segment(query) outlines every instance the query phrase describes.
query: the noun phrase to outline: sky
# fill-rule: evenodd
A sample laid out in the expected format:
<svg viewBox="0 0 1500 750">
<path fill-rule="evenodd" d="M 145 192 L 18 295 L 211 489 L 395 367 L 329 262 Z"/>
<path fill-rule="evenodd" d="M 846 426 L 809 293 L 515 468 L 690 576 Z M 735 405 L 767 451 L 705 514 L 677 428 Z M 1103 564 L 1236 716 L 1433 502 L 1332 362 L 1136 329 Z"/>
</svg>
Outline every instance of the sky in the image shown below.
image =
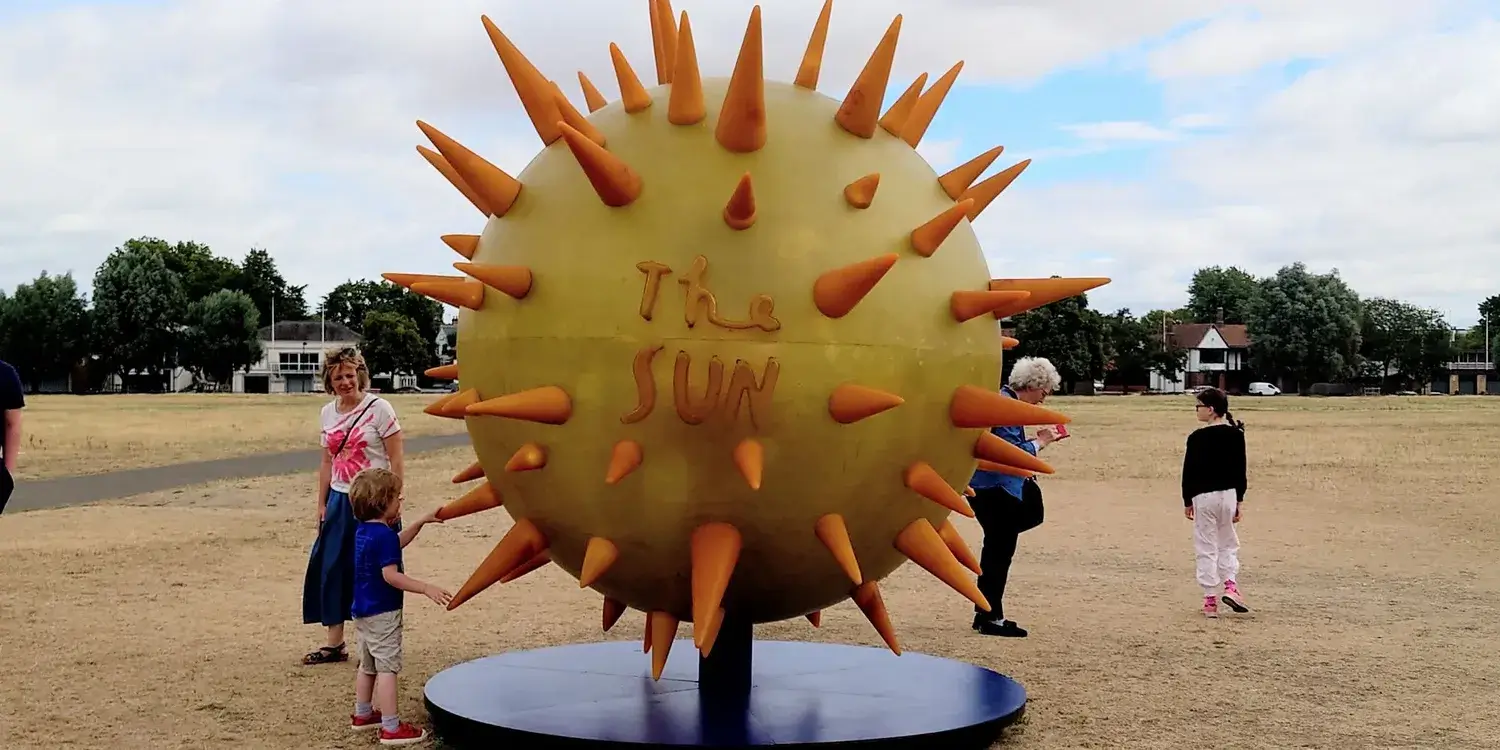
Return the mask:
<svg viewBox="0 0 1500 750">
<path fill-rule="evenodd" d="M 1029 157 L 1033 165 L 975 223 L 994 277 L 1109 276 L 1114 282 L 1089 294 L 1093 308 L 1178 308 L 1196 268 L 1234 264 L 1260 276 L 1299 260 L 1318 273 L 1335 269 L 1363 296 L 1391 296 L 1441 310 L 1453 325 L 1472 325 L 1481 299 L 1500 292 L 1500 0 L 835 0 L 820 92 L 840 100 L 894 15 L 904 15 L 888 103 L 921 71 L 934 79 L 962 59 L 963 73 L 919 149 L 940 173 L 998 144 L 1006 148 L 992 172 Z M 0 18 L 0 288 L 9 290 L 41 273 L 72 273 L 87 290 L 95 267 L 124 240 L 139 236 L 201 241 L 236 261 L 254 246 L 267 249 L 313 304 L 335 284 L 392 270 L 453 274 L 440 234 L 479 232 L 480 218 L 415 151 L 425 141 L 413 121 L 429 121 L 515 175 L 542 147 L 478 19 L 485 13 L 581 107 L 575 72 L 582 69 L 611 99 L 617 96 L 607 45 L 617 42 L 644 79 L 653 69 L 646 0 L 451 0 L 422 4 L 401 0 L 2 0 Z M 691 16 L 704 75 L 728 75 L 753 3 L 748 0 L 675 0 Z M 822 0 L 762 0 L 767 76 L 791 80 Z"/>
</svg>

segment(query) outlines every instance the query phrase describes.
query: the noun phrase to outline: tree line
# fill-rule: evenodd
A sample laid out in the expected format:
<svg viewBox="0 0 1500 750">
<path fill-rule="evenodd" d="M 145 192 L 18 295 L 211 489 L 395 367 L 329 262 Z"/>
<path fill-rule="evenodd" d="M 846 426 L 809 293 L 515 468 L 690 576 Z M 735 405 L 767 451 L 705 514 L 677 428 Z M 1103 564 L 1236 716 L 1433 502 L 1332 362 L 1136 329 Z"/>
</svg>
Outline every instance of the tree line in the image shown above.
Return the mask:
<svg viewBox="0 0 1500 750">
<path fill-rule="evenodd" d="M 1151 372 L 1178 373 L 1186 362 L 1186 352 L 1168 335 L 1174 325 L 1186 323 L 1244 324 L 1251 342 L 1249 368 L 1262 379 L 1283 382 L 1288 389 L 1305 389 L 1316 383 L 1368 382 L 1390 390 L 1420 388 L 1445 372 L 1447 365 L 1460 353 L 1485 351 L 1485 322 L 1500 312 L 1500 295 L 1491 296 L 1478 306 L 1481 324 L 1457 334 L 1438 311 L 1400 300 L 1380 297 L 1361 298 L 1335 271 L 1313 274 L 1300 262 L 1259 278 L 1237 267 L 1212 266 L 1197 270 L 1189 284 L 1187 305 L 1175 310 L 1153 310 L 1136 318 L 1128 308 L 1106 314 L 1089 309 L 1086 294 L 1015 316 L 1009 323 L 1020 342 L 1016 356 L 1046 356 L 1056 364 L 1068 390 L 1080 382 L 1103 379 L 1107 385 L 1145 386 Z M 1491 332 L 1490 350 L 1500 341 L 1499 324 Z"/>
<path fill-rule="evenodd" d="M 437 363 L 436 342 L 442 327 L 442 304 L 387 283 L 351 279 L 332 290 L 311 315 L 303 286 L 290 285 L 265 249 L 251 249 L 239 263 L 215 254 L 207 245 L 189 241 L 170 243 L 150 236 L 127 240 L 105 259 L 94 273 L 92 294 L 86 295 L 69 273 L 55 276 L 45 272 L 8 294 L 0 289 L 0 357 L 16 367 L 28 389 L 35 392 L 43 383 L 73 377 L 75 390 L 98 390 L 111 374 L 147 383 L 143 388 L 154 391 L 179 367 L 192 373 L 196 381 L 210 388 L 228 386 L 235 372 L 247 369 L 265 356 L 258 330 L 273 321 L 306 320 L 318 314 L 361 335 L 362 348 L 373 373 L 415 374 Z"/>
</svg>

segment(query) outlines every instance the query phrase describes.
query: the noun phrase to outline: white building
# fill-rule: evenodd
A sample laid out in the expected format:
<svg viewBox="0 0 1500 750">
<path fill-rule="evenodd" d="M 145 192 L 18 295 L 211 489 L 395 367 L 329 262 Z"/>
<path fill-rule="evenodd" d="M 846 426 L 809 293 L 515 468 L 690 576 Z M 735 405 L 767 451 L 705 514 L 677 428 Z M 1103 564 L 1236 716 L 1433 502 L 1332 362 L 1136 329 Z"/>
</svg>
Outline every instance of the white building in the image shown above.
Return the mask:
<svg viewBox="0 0 1500 750">
<path fill-rule="evenodd" d="M 1180 324 L 1172 327 L 1170 334 L 1172 344 L 1187 351 L 1185 367 L 1177 373 L 1165 374 L 1152 371 L 1149 386 L 1154 392 L 1179 393 L 1196 386 L 1211 386 L 1233 393 L 1243 392 L 1250 379 L 1248 364 L 1249 341 L 1246 326 L 1238 324 Z"/>
<path fill-rule="evenodd" d="M 322 392 L 321 369 L 323 351 L 338 346 L 358 346 L 360 336 L 339 323 L 324 323 L 320 321 L 281 321 L 272 326 L 261 327 L 259 334 L 264 351 L 263 358 L 244 372 L 237 372 L 234 377 L 233 393 L 307 393 Z"/>
</svg>

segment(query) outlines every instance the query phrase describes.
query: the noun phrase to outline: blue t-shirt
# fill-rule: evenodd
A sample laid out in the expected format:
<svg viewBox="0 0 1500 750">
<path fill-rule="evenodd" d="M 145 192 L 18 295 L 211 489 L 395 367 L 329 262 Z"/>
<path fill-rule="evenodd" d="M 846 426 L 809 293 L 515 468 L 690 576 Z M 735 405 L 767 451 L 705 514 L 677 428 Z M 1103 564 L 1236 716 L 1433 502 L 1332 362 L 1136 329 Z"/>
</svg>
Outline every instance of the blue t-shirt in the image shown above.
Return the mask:
<svg viewBox="0 0 1500 750">
<path fill-rule="evenodd" d="M 998 487 L 1016 499 L 1021 499 L 1025 480 L 1020 477 L 978 469 L 969 482 L 969 486 L 977 490 L 994 488 Z M 1026 438 L 1024 428 L 1019 426 L 1000 426 L 991 429 L 991 433 L 1033 455 L 1037 454 L 1037 443 Z M 1002 395 L 1013 399 L 1018 397 L 1009 386 L 1003 386 L 1000 391 Z"/>
<path fill-rule="evenodd" d="M 383 577 L 383 569 L 389 565 L 401 565 L 401 546 L 398 533 L 382 521 L 361 522 L 356 529 L 354 543 L 354 597 L 351 615 L 357 618 L 367 617 L 402 609 L 404 592 L 390 585 Z"/>
</svg>

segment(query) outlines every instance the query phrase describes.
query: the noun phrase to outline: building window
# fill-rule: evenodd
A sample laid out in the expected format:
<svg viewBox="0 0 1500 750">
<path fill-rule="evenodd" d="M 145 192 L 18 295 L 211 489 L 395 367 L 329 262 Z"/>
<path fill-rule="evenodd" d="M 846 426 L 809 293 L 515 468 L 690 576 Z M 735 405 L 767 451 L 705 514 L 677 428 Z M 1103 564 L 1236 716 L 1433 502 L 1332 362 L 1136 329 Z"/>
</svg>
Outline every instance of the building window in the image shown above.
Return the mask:
<svg viewBox="0 0 1500 750">
<path fill-rule="evenodd" d="M 1199 362 L 1203 364 L 1224 364 L 1226 360 L 1226 350 L 1222 349 L 1205 349 L 1199 351 Z"/>
</svg>

